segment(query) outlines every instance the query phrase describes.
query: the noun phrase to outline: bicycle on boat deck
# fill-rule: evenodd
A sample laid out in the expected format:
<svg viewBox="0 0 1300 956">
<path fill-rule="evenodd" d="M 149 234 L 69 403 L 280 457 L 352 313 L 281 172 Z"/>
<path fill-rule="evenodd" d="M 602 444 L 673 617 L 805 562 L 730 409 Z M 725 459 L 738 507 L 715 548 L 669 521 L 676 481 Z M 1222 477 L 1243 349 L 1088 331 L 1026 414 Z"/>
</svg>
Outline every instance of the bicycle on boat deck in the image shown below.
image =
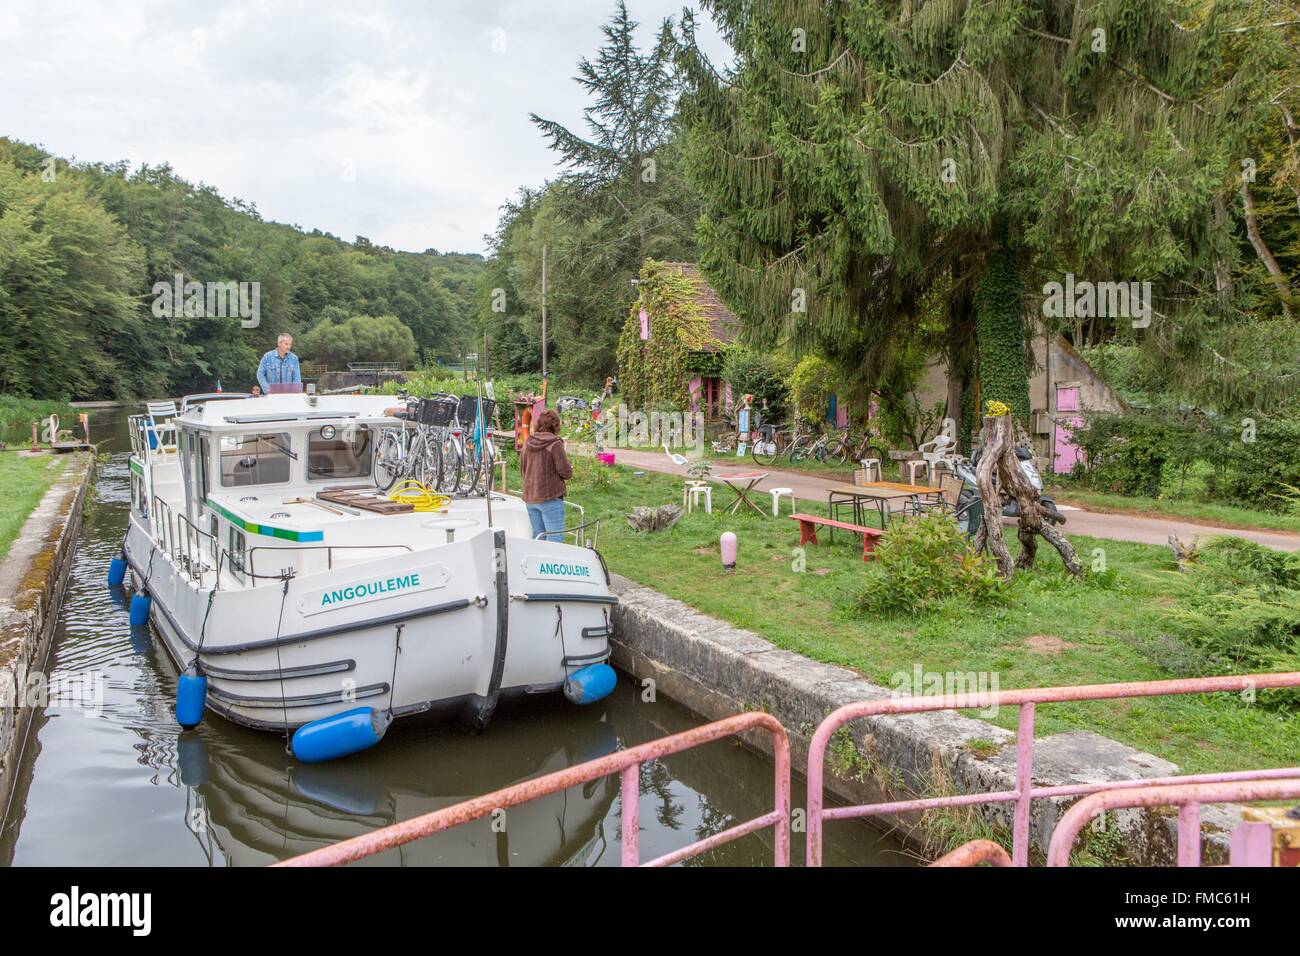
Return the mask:
<svg viewBox="0 0 1300 956">
<path fill-rule="evenodd" d="M 467 495 L 481 493 L 499 455 L 489 433 L 496 402 L 471 396 L 460 397 L 444 393 L 419 399 L 402 391 L 398 397 L 406 410 L 400 427 L 384 429 L 376 450 L 375 482 L 385 493 L 401 480 L 412 479 L 440 493 Z"/>
</svg>

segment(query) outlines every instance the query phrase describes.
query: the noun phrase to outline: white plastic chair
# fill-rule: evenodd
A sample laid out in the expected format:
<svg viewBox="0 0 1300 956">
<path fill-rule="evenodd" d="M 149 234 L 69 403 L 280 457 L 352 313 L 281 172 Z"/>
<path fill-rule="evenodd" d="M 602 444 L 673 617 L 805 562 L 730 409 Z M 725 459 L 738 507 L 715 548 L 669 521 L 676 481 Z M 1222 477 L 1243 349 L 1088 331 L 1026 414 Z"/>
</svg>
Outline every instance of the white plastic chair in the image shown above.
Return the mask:
<svg viewBox="0 0 1300 956">
<path fill-rule="evenodd" d="M 693 511 L 698 505 L 699 499 L 703 498 L 706 513 L 712 514 L 712 505 L 711 498 L 712 486 L 706 481 L 692 480 L 686 482 L 683 492 L 683 505 L 687 512 Z"/>
<path fill-rule="evenodd" d="M 771 488 L 770 492 L 772 499 L 772 510 L 774 518 L 779 516 L 779 502 L 782 496 L 788 496 L 791 502 L 790 509 L 790 513 L 794 515 L 796 508 L 796 501 L 793 489 L 787 487 Z"/>
<path fill-rule="evenodd" d="M 953 460 L 955 453 L 955 441 L 951 436 L 940 434 L 933 440 L 921 444 L 918 449 L 921 453 L 925 464 L 927 479 L 932 482 L 936 465 L 942 462 L 949 471 L 953 471 Z"/>
<path fill-rule="evenodd" d="M 164 453 L 175 448 L 176 441 L 174 420 L 179 413 L 175 401 L 164 402 L 146 402 L 146 412 L 150 431 L 155 437 L 157 451 Z"/>
</svg>

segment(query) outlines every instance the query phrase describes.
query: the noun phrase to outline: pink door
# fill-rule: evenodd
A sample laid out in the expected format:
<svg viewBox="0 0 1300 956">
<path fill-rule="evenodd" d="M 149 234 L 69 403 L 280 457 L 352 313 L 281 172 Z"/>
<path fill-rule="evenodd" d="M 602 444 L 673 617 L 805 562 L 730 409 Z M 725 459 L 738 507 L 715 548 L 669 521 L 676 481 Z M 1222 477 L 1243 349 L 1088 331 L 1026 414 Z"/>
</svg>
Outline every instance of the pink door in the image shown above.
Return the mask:
<svg viewBox="0 0 1300 956">
<path fill-rule="evenodd" d="M 1073 443 L 1073 429 L 1083 423 L 1082 416 L 1065 414 L 1079 411 L 1079 388 L 1075 386 L 1068 387 L 1058 386 L 1056 390 L 1056 419 L 1054 441 L 1054 453 L 1053 472 L 1059 474 L 1069 474 L 1082 456 L 1081 450 Z"/>
</svg>

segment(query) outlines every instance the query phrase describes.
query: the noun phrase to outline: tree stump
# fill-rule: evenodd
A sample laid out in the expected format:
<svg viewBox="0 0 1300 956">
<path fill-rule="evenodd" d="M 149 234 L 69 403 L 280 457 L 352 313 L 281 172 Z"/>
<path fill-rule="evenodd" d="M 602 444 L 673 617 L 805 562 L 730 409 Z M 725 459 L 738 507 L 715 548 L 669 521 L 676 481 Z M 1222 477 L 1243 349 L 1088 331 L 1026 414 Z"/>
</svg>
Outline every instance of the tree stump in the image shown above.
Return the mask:
<svg viewBox="0 0 1300 956">
<path fill-rule="evenodd" d="M 1034 568 L 1037 549 L 1037 539 L 1040 535 L 1052 545 L 1060 555 L 1067 572 L 1076 577 L 1082 577 L 1082 566 L 1073 547 L 1058 530 L 1046 521 L 1038 502 L 1038 493 L 1020 467 L 1016 455 L 1010 415 L 984 417 L 982 450 L 976 473 L 976 481 L 984 506 L 983 524 L 977 533 L 975 543 L 978 549 L 987 545 L 996 560 L 1000 575 L 1010 581 L 1015 567 Z M 1019 559 L 1013 564 L 1002 529 L 1002 503 L 1004 499 L 1015 499 L 1019 510 L 1018 538 L 1022 547 Z"/>
<path fill-rule="evenodd" d="M 652 506 L 636 506 L 627 516 L 629 527 L 638 532 L 651 532 L 671 528 L 683 516 L 683 509 L 679 506 L 670 504 L 656 507 Z"/>
</svg>

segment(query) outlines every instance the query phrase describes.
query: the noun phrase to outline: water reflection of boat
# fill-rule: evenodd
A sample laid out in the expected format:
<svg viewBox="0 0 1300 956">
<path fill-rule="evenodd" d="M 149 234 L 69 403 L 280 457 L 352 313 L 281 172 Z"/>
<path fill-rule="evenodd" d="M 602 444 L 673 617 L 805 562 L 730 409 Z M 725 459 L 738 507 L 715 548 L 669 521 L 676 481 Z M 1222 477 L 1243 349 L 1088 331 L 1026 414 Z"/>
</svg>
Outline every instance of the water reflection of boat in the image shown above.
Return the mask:
<svg viewBox="0 0 1300 956">
<path fill-rule="evenodd" d="M 538 776 L 617 750 L 619 741 L 613 726 L 596 713 L 576 721 L 570 709 L 564 721 L 519 721 L 509 732 L 516 757 L 508 762 L 514 777 L 507 778 L 481 760 L 481 740 L 451 731 L 416 730 L 394 734 L 389 747 L 375 749 L 350 761 L 311 765 L 300 764 L 283 752 L 282 742 L 247 733 L 192 733 L 181 736 L 178 757 L 181 783 L 194 793 L 189 825 L 202 844 L 211 844 L 213 861 L 237 865 L 262 865 L 464 801 L 519 780 Z M 512 808 L 503 818 L 478 820 L 368 860 L 372 865 L 527 866 L 586 863 L 594 845 L 604 840 L 601 822 L 610 812 L 619 785 L 613 776 Z"/>
</svg>

